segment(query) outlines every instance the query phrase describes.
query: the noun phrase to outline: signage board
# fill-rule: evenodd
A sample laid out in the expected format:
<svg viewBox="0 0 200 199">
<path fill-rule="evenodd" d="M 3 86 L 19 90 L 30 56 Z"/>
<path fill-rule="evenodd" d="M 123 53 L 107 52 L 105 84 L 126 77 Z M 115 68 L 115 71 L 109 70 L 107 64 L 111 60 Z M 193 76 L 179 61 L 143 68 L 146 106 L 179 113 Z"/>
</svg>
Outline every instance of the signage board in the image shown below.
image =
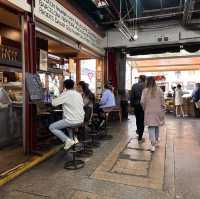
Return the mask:
<svg viewBox="0 0 200 199">
<path fill-rule="evenodd" d="M 44 94 L 42 85 L 39 75 L 37 74 L 26 73 L 26 79 L 25 77 L 26 83 L 26 87 L 28 91 L 30 100 L 33 101 L 42 101 L 44 97 Z"/>
<path fill-rule="evenodd" d="M 7 4 L 8 3 L 14 6 L 15 6 L 20 9 L 26 11 L 31 12 L 31 7 L 27 2 L 27 0 L 7 0 Z"/>
<path fill-rule="evenodd" d="M 20 50 L 15 48 L 3 45 L 0 45 L 0 65 L 12 66 L 17 67 L 22 67 L 21 58 L 21 54 Z"/>
<path fill-rule="evenodd" d="M 35 8 L 34 13 L 37 18 L 51 26 L 59 30 L 81 43 L 102 54 L 103 50 L 103 49 L 99 47 L 99 43 L 103 39 L 95 33 L 92 29 L 85 24 L 69 11 L 66 9 L 59 3 L 55 0 L 35 0 Z"/>
</svg>

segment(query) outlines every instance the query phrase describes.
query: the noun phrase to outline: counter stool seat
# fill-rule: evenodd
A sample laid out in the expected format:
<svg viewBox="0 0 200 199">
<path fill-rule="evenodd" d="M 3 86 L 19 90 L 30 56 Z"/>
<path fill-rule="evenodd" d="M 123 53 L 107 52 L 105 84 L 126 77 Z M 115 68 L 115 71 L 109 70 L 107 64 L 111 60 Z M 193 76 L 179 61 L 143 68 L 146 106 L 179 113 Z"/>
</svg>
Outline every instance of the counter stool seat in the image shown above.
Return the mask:
<svg viewBox="0 0 200 199">
<path fill-rule="evenodd" d="M 83 145 L 79 143 L 78 144 L 74 144 L 70 149 L 69 152 L 72 153 L 72 159 L 71 161 L 67 161 L 64 165 L 64 168 L 68 170 L 76 170 L 84 167 L 85 166 L 85 162 L 81 160 L 76 159 L 76 157 L 77 153 L 83 150 Z M 72 130 L 73 134 L 73 139 L 75 142 L 75 135 L 78 129 L 84 125 L 82 124 L 78 124 L 70 127 L 67 127 L 67 129 Z"/>
</svg>

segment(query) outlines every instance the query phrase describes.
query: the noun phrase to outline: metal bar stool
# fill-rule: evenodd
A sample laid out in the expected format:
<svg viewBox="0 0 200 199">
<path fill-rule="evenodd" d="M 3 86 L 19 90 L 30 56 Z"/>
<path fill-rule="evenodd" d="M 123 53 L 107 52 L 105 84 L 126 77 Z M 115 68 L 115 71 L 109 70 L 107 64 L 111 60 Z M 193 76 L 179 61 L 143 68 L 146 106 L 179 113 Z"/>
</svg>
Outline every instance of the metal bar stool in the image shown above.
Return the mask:
<svg viewBox="0 0 200 199">
<path fill-rule="evenodd" d="M 105 115 L 104 129 L 104 133 L 101 134 L 99 138 L 102 140 L 109 140 L 113 139 L 113 136 L 108 134 L 107 124 L 109 115 L 112 111 L 112 107 L 108 107 L 110 108 L 104 108 L 103 111 Z"/>
<path fill-rule="evenodd" d="M 71 154 L 72 152 L 72 160 L 68 161 L 64 164 L 64 168 L 68 170 L 75 170 L 83 168 L 85 166 L 85 162 L 76 158 L 77 153 L 83 150 L 83 148 L 82 144 L 74 144 L 69 151 Z M 79 125 L 75 125 L 71 127 L 67 127 L 67 130 L 71 132 L 72 132 L 74 142 L 76 137 L 76 132 L 78 128 L 82 127 L 83 124 L 77 124 Z"/>
<path fill-rule="evenodd" d="M 81 129 L 82 131 L 82 139 L 80 139 L 80 143 L 83 144 L 83 150 L 77 153 L 77 156 L 80 157 L 86 158 L 91 156 L 93 155 L 93 151 L 92 149 L 87 147 L 89 143 L 93 142 L 92 141 L 89 137 L 88 139 L 86 128 L 85 124 Z"/>
</svg>

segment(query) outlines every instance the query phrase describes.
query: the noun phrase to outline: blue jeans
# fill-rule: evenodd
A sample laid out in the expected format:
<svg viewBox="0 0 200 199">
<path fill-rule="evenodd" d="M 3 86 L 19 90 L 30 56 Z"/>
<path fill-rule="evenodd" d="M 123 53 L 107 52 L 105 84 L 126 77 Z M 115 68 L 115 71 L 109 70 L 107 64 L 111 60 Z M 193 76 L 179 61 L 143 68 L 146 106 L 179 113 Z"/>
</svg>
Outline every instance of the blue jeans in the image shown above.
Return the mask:
<svg viewBox="0 0 200 199">
<path fill-rule="evenodd" d="M 149 138 L 152 143 L 155 143 L 156 139 L 157 141 L 159 137 L 159 127 L 157 126 L 149 126 L 148 129 L 149 134 Z"/>
<path fill-rule="evenodd" d="M 49 127 L 49 130 L 63 142 L 67 142 L 65 141 L 70 140 L 73 138 L 73 134 L 72 129 L 68 129 L 69 138 L 67 135 L 66 137 L 66 134 L 61 130 L 66 128 L 68 127 L 75 126 L 69 123 L 64 119 L 61 120 L 60 120 L 51 124 Z"/>
</svg>

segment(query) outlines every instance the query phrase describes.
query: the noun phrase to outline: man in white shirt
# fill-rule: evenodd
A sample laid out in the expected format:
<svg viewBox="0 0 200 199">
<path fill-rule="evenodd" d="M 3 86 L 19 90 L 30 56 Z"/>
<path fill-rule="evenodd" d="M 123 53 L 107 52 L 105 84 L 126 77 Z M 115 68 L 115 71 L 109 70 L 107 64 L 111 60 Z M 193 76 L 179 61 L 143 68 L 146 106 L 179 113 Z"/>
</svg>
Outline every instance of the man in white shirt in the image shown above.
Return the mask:
<svg viewBox="0 0 200 199">
<path fill-rule="evenodd" d="M 73 145 L 77 143 L 78 143 L 78 141 L 76 137 L 75 142 L 72 138 L 72 133 L 69 129 L 68 131 L 69 137 L 65 135 L 65 133 L 61 130 L 63 129 L 83 123 L 84 119 L 84 112 L 83 105 L 84 107 L 83 100 L 81 94 L 74 90 L 74 81 L 70 79 L 64 81 L 64 85 L 65 89 L 62 94 L 58 97 L 52 100 L 52 104 L 53 106 L 57 106 L 62 105 L 63 109 L 63 119 L 54 123 L 49 126 L 49 130 L 63 142 L 65 143 L 64 149 L 67 150 Z"/>
</svg>

